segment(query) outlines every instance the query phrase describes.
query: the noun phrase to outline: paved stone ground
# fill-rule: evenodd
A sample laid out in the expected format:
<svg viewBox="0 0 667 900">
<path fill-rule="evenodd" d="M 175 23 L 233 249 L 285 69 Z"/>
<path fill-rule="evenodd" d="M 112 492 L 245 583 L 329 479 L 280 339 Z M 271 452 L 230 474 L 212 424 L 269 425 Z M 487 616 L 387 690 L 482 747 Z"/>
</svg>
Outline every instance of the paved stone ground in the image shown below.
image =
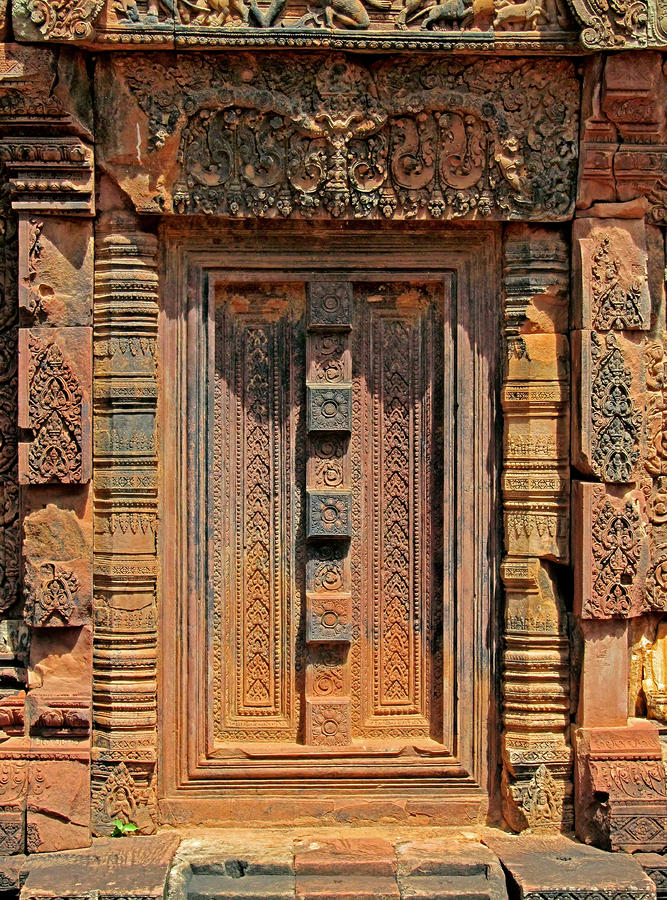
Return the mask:
<svg viewBox="0 0 667 900">
<path fill-rule="evenodd" d="M 304 900 L 657 900 L 663 900 L 667 876 L 667 858 L 653 854 L 612 854 L 590 848 L 564 837 L 547 838 L 528 834 L 515 837 L 487 827 L 466 831 L 431 827 L 398 828 L 378 826 L 374 828 L 287 828 L 184 830 L 180 835 L 168 830 L 156 836 L 96 840 L 89 849 L 25 857 L 0 857 L 0 900 L 19 897 L 23 900 Z"/>
</svg>

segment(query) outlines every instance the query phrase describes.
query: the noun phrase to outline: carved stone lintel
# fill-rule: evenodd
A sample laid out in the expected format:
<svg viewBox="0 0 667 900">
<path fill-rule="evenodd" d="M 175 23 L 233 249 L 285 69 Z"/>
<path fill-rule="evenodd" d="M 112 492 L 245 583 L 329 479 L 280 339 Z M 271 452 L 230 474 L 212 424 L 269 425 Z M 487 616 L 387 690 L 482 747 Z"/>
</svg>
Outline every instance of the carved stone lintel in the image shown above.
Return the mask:
<svg viewBox="0 0 667 900">
<path fill-rule="evenodd" d="M 658 730 L 654 724 L 643 720 L 632 720 L 628 727 L 608 728 L 580 728 L 576 733 L 576 772 L 575 785 L 577 814 L 576 821 L 577 836 L 582 840 L 612 850 L 663 850 L 667 845 L 667 803 L 664 768 Z"/>
<path fill-rule="evenodd" d="M 603 486 L 589 483 L 575 482 L 573 495 L 574 545 L 577 555 L 574 561 L 575 583 L 575 612 L 583 618 L 629 618 L 645 611 L 644 584 L 648 559 L 648 545 L 641 515 L 640 496 L 636 491 L 615 497 Z"/>
<path fill-rule="evenodd" d="M 198 56 L 196 60 L 182 55 L 177 66 L 135 55 L 99 61 L 97 96 L 115 98 L 100 114 L 110 122 L 104 133 L 115 137 L 100 144 L 104 168 L 131 198 L 138 212 L 202 213 L 234 217 L 395 219 L 567 219 L 572 208 L 576 157 L 577 84 L 569 62 L 543 61 L 539 87 L 532 66 L 515 60 L 397 59 L 367 63 L 339 54 L 303 58 L 299 79 L 287 84 L 280 56 L 263 56 L 261 61 L 239 56 Z M 242 181 L 234 180 L 206 148 L 219 139 L 225 146 L 224 157 L 245 173 Z M 555 123 L 546 111 L 555 103 L 562 112 Z M 544 163 L 558 156 L 558 169 Z M 159 93 L 151 89 L 157 81 L 163 86 Z M 424 159 L 416 169 L 410 160 Z M 266 172 L 264 158 L 272 160 Z"/>
</svg>

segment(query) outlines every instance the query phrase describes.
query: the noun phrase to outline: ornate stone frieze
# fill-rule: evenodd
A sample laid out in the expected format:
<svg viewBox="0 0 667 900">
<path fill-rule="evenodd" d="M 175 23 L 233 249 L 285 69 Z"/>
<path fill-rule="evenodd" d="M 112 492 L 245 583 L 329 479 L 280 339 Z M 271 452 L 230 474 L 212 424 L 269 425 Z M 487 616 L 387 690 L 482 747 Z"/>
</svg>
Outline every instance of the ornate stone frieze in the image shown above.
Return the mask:
<svg viewBox="0 0 667 900">
<path fill-rule="evenodd" d="M 567 219 L 572 208 L 576 158 L 578 86 L 570 63 L 544 59 L 538 77 L 528 61 L 390 59 L 368 64 L 341 55 L 303 56 L 293 68 L 293 79 L 278 56 L 248 56 L 198 56 L 166 60 L 160 56 L 129 56 L 100 60 L 98 86 L 107 125 L 100 140 L 104 166 L 142 212 L 200 213 L 235 217 L 394 218 Z"/>
<path fill-rule="evenodd" d="M 647 47 L 647 23 L 648 15 L 647 0 L 613 0 L 609 3 L 604 0 L 572 0 L 572 6 L 583 27 L 580 39 L 586 48 L 596 50 L 638 48 Z"/>
<path fill-rule="evenodd" d="M 94 321 L 94 390 L 96 417 L 94 447 L 96 465 L 94 590 L 95 650 L 93 673 L 93 826 L 96 834 L 108 834 L 113 818 L 136 822 L 143 833 L 155 829 L 154 769 L 156 756 L 156 617 L 157 447 L 155 442 L 157 302 L 156 238 L 140 230 L 131 215 L 108 213 L 98 227 Z"/>
<path fill-rule="evenodd" d="M 576 612 L 583 618 L 601 619 L 616 618 L 629 618 L 645 612 L 644 584 L 648 559 L 648 544 L 643 523 L 638 491 L 615 497 L 603 485 L 575 482 L 573 497 L 574 533 L 573 545 L 577 553 L 574 563 Z"/>
<path fill-rule="evenodd" d="M 475 3 L 469 0 L 313 0 L 298 5 L 284 0 L 200 0 L 196 3 L 177 0 L 13 0 L 13 21 L 15 32 L 20 40 L 80 42 L 89 46 L 132 43 L 152 47 L 238 46 L 329 47 L 356 49 L 449 50 L 456 48 L 469 51 L 510 47 L 528 50 L 548 49 L 560 51 L 577 46 L 578 26 L 567 0 L 526 1 L 500 0 Z"/>
<path fill-rule="evenodd" d="M 655 724 L 642 720 L 632 720 L 626 728 L 579 728 L 575 736 L 577 751 L 575 786 L 577 805 L 576 832 L 581 841 L 592 842 L 612 850 L 663 850 L 666 841 L 667 807 L 665 780 L 658 729 Z"/>
</svg>

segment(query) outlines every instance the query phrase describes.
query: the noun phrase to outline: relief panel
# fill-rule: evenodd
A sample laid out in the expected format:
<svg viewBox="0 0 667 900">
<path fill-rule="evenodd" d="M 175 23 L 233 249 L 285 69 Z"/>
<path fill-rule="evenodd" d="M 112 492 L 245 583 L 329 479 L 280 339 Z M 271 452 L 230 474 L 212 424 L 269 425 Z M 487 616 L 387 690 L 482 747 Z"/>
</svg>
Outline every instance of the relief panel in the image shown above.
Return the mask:
<svg viewBox="0 0 667 900">
<path fill-rule="evenodd" d="M 303 577 L 297 555 L 297 532 L 302 529 L 299 495 L 303 492 L 305 459 L 303 434 L 296 435 L 302 421 L 305 378 L 304 342 L 305 298 L 303 285 L 270 285 L 253 288 L 228 285 L 218 290 L 216 313 L 216 373 L 215 377 L 216 429 L 214 474 L 216 503 L 216 564 L 215 579 L 217 627 L 213 642 L 216 661 L 216 739 L 221 740 L 296 740 L 299 707 L 295 689 L 295 661 L 298 622 L 303 595 Z"/>
</svg>

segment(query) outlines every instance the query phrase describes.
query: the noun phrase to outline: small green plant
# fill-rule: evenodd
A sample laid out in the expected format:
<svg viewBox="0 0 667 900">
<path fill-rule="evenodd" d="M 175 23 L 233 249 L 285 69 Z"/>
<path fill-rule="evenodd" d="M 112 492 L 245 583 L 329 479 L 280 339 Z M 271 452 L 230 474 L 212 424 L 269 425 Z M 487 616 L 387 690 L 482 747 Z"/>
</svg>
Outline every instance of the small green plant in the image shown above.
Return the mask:
<svg viewBox="0 0 667 900">
<path fill-rule="evenodd" d="M 121 837 L 130 835 L 137 831 L 137 825 L 132 822 L 128 822 L 126 823 L 119 819 L 112 820 L 113 830 L 111 836 L 114 837 Z"/>
</svg>

